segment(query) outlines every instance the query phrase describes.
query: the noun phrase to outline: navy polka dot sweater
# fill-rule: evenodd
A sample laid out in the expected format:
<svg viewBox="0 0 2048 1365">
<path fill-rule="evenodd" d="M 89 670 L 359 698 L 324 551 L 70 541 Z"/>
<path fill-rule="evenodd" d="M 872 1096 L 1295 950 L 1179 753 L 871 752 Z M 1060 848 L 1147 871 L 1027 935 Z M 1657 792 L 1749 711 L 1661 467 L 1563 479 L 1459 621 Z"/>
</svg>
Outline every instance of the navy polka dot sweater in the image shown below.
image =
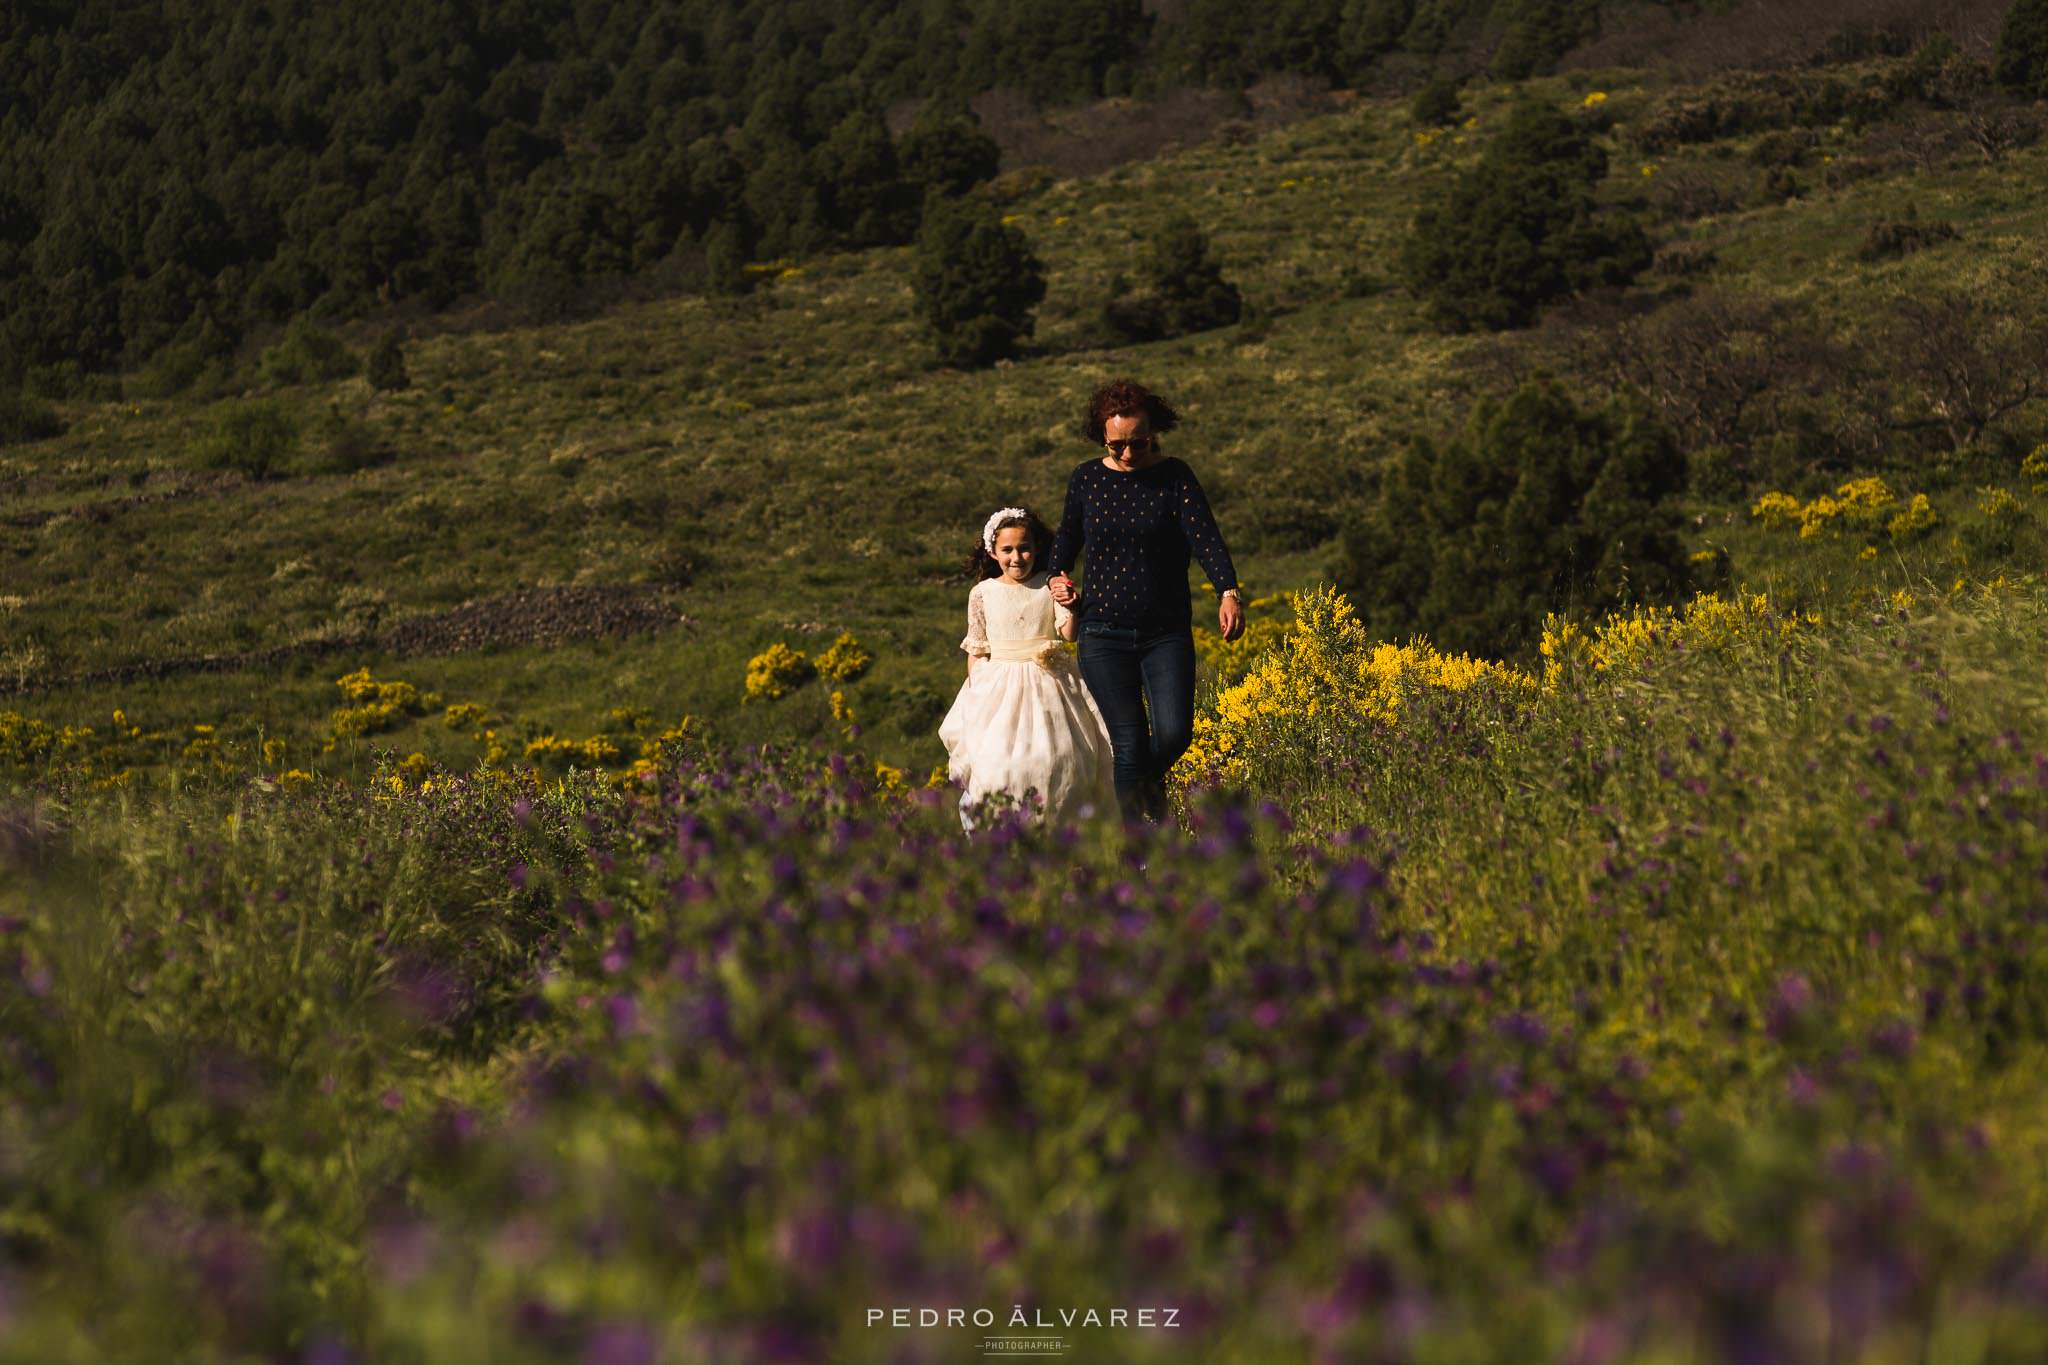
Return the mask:
<svg viewBox="0 0 2048 1365">
<path fill-rule="evenodd" d="M 1047 566 L 1052 573 L 1071 572 L 1086 547 L 1088 565 L 1080 614 L 1085 620 L 1147 630 L 1186 628 L 1192 621 L 1186 575 L 1191 556 L 1198 559 L 1218 593 L 1238 585 L 1234 567 L 1194 471 L 1177 458 L 1168 457 L 1131 473 L 1112 469 L 1097 457 L 1080 464 L 1070 476 L 1064 509 Z"/>
</svg>

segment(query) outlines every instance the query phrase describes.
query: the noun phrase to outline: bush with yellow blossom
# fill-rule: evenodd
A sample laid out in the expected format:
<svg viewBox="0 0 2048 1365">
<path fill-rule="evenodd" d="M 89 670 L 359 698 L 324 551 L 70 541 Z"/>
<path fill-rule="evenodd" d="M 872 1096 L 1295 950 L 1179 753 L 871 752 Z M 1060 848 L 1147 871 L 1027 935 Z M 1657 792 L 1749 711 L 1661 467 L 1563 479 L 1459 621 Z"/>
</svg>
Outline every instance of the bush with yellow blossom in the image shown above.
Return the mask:
<svg viewBox="0 0 2048 1365">
<path fill-rule="evenodd" d="M 1295 593 L 1283 592 L 1253 599 L 1248 605 L 1246 628 L 1236 641 L 1226 641 L 1214 631 L 1196 631 L 1194 641 L 1198 662 L 1207 669 L 1218 687 L 1227 687 L 1238 682 L 1266 655 L 1283 642 L 1295 618 Z"/>
<path fill-rule="evenodd" d="M 366 666 L 335 680 L 347 704 L 330 714 L 331 737 L 326 746 L 330 751 L 338 740 L 357 738 L 397 727 L 410 717 L 427 713 L 440 705 L 441 699 L 437 693 L 421 693 L 412 683 L 396 680 L 380 681 L 373 678 Z"/>
<path fill-rule="evenodd" d="M 1866 476 L 1840 484 L 1832 495 L 1823 495 L 1805 503 L 1783 491 L 1767 491 L 1752 504 L 1751 513 L 1767 529 L 1796 526 L 1801 539 L 1831 538 L 1846 530 L 1862 534 L 1875 534 L 1880 525 L 1891 539 L 1899 542 L 1921 536 L 1940 521 L 1926 494 L 1917 492 L 1903 502 L 1880 476 Z"/>
<path fill-rule="evenodd" d="M 1544 623 L 1539 650 L 1545 666 L 1542 680 L 1502 663 L 1440 652 L 1421 639 L 1399 644 L 1373 640 L 1344 596 L 1327 586 L 1294 596 L 1296 618 L 1280 642 L 1216 697 L 1213 707 L 1194 721 L 1194 740 L 1176 775 L 1186 784 L 1209 780 L 1236 786 L 1281 787 L 1293 778 L 1357 766 L 1378 745 L 1395 740 L 1421 713 L 1425 725 L 1504 733 L 1516 715 L 1545 692 L 1556 692 L 1573 682 L 1633 673 L 1673 654 L 1725 651 L 1749 644 L 1771 644 L 1818 616 L 1781 613 L 1761 593 L 1699 594 L 1681 607 L 1645 606 L 1611 614 L 1589 630 L 1553 614 Z"/>
<path fill-rule="evenodd" d="M 744 700 L 749 701 L 778 699 L 816 674 L 816 668 L 806 655 L 782 642 L 776 642 L 750 660 L 746 670 Z"/>
<path fill-rule="evenodd" d="M 854 680 L 865 673 L 873 658 L 851 633 L 842 632 L 816 660 L 817 672 L 833 682 L 845 682 Z"/>
<path fill-rule="evenodd" d="M 1372 640 L 1347 598 L 1331 587 L 1323 586 L 1293 596 L 1295 619 L 1277 646 L 1218 695 L 1212 713 L 1195 717 L 1193 741 L 1176 774 L 1189 783 L 1208 776 L 1234 786 L 1263 778 L 1274 765 L 1314 767 L 1335 750 L 1352 746 L 1359 724 L 1392 724 L 1409 698 L 1426 690 L 1461 693 L 1480 685 L 1509 696 L 1533 693 L 1535 681 L 1519 670 L 1467 656 L 1442 654 L 1421 640 L 1400 646 Z"/>
</svg>

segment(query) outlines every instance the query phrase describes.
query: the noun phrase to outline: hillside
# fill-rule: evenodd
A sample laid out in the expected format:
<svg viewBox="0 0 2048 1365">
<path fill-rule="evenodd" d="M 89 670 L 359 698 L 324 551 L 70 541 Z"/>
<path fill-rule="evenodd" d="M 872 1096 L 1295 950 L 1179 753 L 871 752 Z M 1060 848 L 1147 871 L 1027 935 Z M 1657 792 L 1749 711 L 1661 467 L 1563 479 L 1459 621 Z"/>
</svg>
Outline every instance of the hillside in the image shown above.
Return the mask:
<svg viewBox="0 0 2048 1365">
<path fill-rule="evenodd" d="M 0 1360 L 855 1361 L 952 1360 L 1004 1333 L 1060 1338 L 1076 1360 L 2038 1360 L 2048 1349 L 2048 934 L 2048 622 L 2043 110 L 1995 90 L 1976 54 L 1921 44 L 1769 69 L 1614 66 L 1397 98 L 1357 94 L 1280 128 L 1237 123 L 1167 155 L 1088 176 L 1011 174 L 983 189 L 1047 265 L 1050 289 L 1022 352 L 986 370 L 936 367 L 899 245 L 755 261 L 747 292 L 613 303 L 575 322 L 506 327 L 503 310 L 417 315 L 393 377 L 388 316 L 298 325 L 169 398 L 146 368 L 0 409 Z M 1086 394 L 1121 373 L 1156 384 L 1186 415 L 1166 444 L 1199 470 L 1255 600 L 1248 638 L 1226 649 L 1200 613 L 1197 730 L 1162 827 L 961 830 L 931 731 L 960 677 L 961 557 L 990 507 L 1058 500 Z M 1588 459 L 1617 430 L 1684 484 L 1668 501 L 1691 582 L 1674 600 L 1530 614 L 1524 645 L 1464 656 L 1386 625 L 1414 603 L 1341 591 L 1370 535 L 1452 523 L 1419 469 L 1542 478 L 1557 450 L 1501 415 L 1532 412 Z M 1653 264 L 1500 333 L 1444 331 L 1410 224 L 1499 167 L 1486 153 L 1532 127 L 1600 176 L 1586 222 L 1640 224 Z M 1161 342 L 1110 345 L 1101 306 L 1152 231 L 1187 213 L 1246 298 L 1240 323 Z M 828 671 L 778 698 L 749 694 L 750 661 L 784 644 Z M 1498 518 L 1437 542 L 1494 576 L 1528 525 Z M 1709 16 L 1734 51 L 1784 34 Z"/>
<path fill-rule="evenodd" d="M 1233 4 L 1085 0 L 794 3 L 751 0 L 637 0 L 601 7 L 357 4 L 344 13 L 293 2 L 260 10 L 207 0 L 171 11 L 126 0 L 10 5 L 0 36 L 0 382 L 68 394 L 115 368 L 144 372 L 151 392 L 181 392 L 295 317 L 350 318 L 394 304 L 415 312 L 477 299 L 560 312 L 582 292 L 720 290 L 738 261 L 908 240 L 927 191 L 954 192 L 995 172 L 998 145 L 1014 164 L 1039 157 L 1041 113 L 1106 96 L 1164 98 L 1183 122 L 1216 90 L 1240 91 L 1274 74 L 1312 87 L 1412 88 L 1422 67 L 1519 79 L 1594 50 L 1705 68 L 1903 55 L 1941 28 L 1983 56 L 2001 2 L 1834 4 L 1789 25 L 1740 19 L 1718 4 L 1679 7 L 1615 0 L 1303 0 L 1248 21 Z M 1095 131 L 1090 166 L 1158 146 Z"/>
<path fill-rule="evenodd" d="M 851 630 L 877 662 L 847 693 L 872 745 L 921 772 L 937 757 L 931 729 L 957 678 L 958 558 L 987 508 L 1021 498 L 1050 508 L 1081 448 L 1074 433 L 1080 399 L 1103 379 L 1129 371 L 1161 385 L 1188 414 L 1173 447 L 1201 472 L 1247 579 L 1261 595 L 1326 578 L 1336 534 L 1364 508 L 1378 469 L 1410 434 L 1451 430 L 1476 400 L 1541 364 L 1588 388 L 1647 381 L 1696 452 L 1691 539 L 1728 552 L 1731 581 L 1804 599 L 1865 584 L 1914 587 L 2031 568 L 2039 541 L 2032 515 L 1987 522 L 1981 486 L 2032 496 L 2019 463 L 2043 432 L 2038 404 L 2020 403 L 1971 439 L 1950 440 L 1904 309 L 1915 300 L 1960 299 L 1955 324 L 1985 336 L 2026 333 L 2043 152 L 2017 131 L 1991 154 L 1969 138 L 1975 113 L 1895 97 L 1827 124 L 1698 137 L 1693 109 L 1720 104 L 1799 117 L 1777 89 L 1614 71 L 1537 83 L 1535 92 L 1595 121 L 1612 152 L 1606 196 L 1647 216 L 1664 263 L 1628 292 L 1497 338 L 1435 333 L 1401 283 L 1399 251 L 1416 205 L 1474 157 L 1511 96 L 1501 86 L 1468 91 L 1465 125 L 1438 134 L 1384 100 L 1022 194 L 1004 208 L 1048 263 L 1051 286 L 1027 355 L 980 373 L 931 369 L 898 248 L 774 263 L 743 298 L 656 300 L 568 326 L 425 334 L 404 349 L 409 389 L 375 392 L 361 379 L 273 384 L 252 367 L 237 381 L 301 425 L 296 453 L 264 480 L 194 468 L 193 451 L 234 400 L 60 401 L 61 436 L 0 448 L 7 586 L 0 674 L 18 711 L 54 725 L 100 725 L 119 706 L 175 756 L 195 723 L 252 751 L 258 734 L 285 742 L 291 765 L 315 766 L 339 677 L 361 666 L 506 717 L 506 733 L 590 735 L 613 707 L 641 708 L 668 725 L 688 713 L 731 742 L 830 729 L 823 687 L 771 706 L 742 706 L 745 660 L 777 639 L 814 649 Z M 1240 326 L 1149 345 L 1105 348 L 1097 310 L 1142 235 L 1177 209 L 1196 216 L 1253 308 Z M 1807 498 L 1871 473 L 1932 498 L 1943 530 L 1861 560 L 1862 541 L 1765 530 L 1748 507 L 1776 485 Z M 483 750 L 430 717 L 376 738 L 462 768 Z M 1614 356 L 1715 349 L 1696 376 L 1617 373 Z M 1904 62 L 1803 77 L 1849 90 L 1896 90 Z M 1866 260 L 1872 234 L 1906 221 L 1929 229 L 1925 248 Z M 575 639 L 580 624 L 655 624 L 667 611 L 672 629 Z M 1714 386 L 1747 383 L 1732 421 Z"/>
</svg>

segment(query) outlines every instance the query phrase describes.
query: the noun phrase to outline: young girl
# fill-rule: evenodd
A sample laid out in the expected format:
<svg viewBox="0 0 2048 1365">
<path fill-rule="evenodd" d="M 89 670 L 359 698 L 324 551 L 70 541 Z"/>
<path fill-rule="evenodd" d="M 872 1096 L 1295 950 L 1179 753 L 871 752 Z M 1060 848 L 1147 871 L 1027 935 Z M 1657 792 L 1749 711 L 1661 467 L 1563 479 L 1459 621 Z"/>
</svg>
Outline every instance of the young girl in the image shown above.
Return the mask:
<svg viewBox="0 0 2048 1365">
<path fill-rule="evenodd" d="M 1045 525 L 1027 509 L 1007 506 L 990 517 L 968 567 L 980 578 L 968 597 L 968 631 L 960 646 L 968 655 L 968 678 L 938 732 L 948 751 L 951 777 L 965 789 L 961 803 L 963 824 L 972 829 L 972 808 L 994 793 L 1003 792 L 1023 803 L 1034 793 L 1046 821 L 1063 821 L 1115 809 L 1109 734 L 1062 641 L 1075 638 L 1074 613 L 1053 602 L 1037 563 L 1052 539 Z"/>
</svg>

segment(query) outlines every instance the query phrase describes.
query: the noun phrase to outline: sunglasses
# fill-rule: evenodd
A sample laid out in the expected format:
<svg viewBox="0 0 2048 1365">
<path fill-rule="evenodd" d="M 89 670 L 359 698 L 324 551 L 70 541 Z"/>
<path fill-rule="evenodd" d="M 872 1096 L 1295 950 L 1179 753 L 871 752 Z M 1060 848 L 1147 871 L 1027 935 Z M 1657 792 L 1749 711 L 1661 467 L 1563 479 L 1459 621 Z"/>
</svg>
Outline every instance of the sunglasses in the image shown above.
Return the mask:
<svg viewBox="0 0 2048 1365">
<path fill-rule="evenodd" d="M 1140 437 L 1126 440 L 1108 440 L 1104 443 L 1112 453 L 1120 457 L 1129 451 L 1141 454 L 1147 453 L 1155 447 L 1155 439 L 1150 437 Z"/>
</svg>

